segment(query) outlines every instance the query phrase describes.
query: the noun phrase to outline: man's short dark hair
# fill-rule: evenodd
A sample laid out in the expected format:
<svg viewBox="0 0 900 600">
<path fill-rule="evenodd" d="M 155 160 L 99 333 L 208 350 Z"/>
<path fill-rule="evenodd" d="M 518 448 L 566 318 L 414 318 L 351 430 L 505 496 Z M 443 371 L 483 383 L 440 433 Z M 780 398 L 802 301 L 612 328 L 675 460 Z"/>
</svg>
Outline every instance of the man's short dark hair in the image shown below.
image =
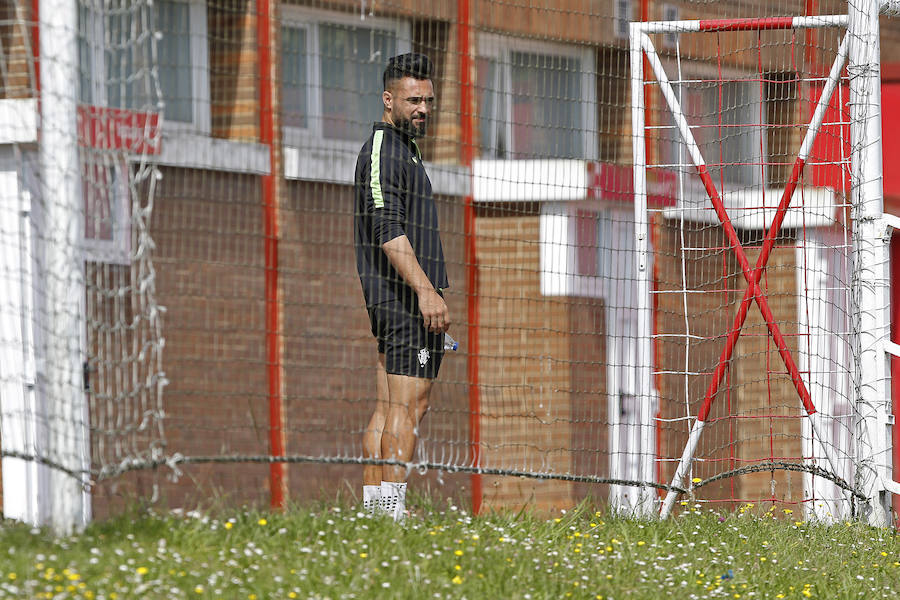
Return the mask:
<svg viewBox="0 0 900 600">
<path fill-rule="evenodd" d="M 392 82 L 407 77 L 412 77 L 419 80 L 431 79 L 433 75 L 433 66 L 431 61 L 426 55 L 418 53 L 408 53 L 396 56 L 390 59 L 383 74 L 383 86 L 386 91 Z"/>
</svg>

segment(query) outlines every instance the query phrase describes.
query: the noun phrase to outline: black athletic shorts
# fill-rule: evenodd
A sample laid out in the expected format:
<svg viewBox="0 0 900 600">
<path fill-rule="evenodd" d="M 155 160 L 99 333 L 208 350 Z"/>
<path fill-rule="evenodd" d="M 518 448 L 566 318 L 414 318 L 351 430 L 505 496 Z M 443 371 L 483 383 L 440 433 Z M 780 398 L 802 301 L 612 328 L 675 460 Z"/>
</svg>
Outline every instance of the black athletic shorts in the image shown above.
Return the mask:
<svg viewBox="0 0 900 600">
<path fill-rule="evenodd" d="M 426 330 L 421 315 L 416 307 L 413 311 L 398 300 L 393 300 L 368 307 L 372 333 L 378 341 L 378 352 L 385 354 L 386 373 L 430 379 L 437 378 L 444 352 L 443 347 L 444 334 L 436 334 Z"/>
</svg>

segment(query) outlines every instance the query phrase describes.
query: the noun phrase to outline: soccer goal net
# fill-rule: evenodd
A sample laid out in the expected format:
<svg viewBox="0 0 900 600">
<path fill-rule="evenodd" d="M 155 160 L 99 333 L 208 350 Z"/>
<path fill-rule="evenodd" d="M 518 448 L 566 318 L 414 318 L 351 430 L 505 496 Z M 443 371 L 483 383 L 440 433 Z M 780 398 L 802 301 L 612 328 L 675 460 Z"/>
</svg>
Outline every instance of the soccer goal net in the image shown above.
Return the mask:
<svg viewBox="0 0 900 600">
<path fill-rule="evenodd" d="M 660 509 L 663 517 L 671 512 L 683 484 L 694 498 L 706 502 L 753 503 L 763 496 L 800 505 L 807 515 L 829 520 L 857 513 L 859 504 L 872 501 L 859 482 L 869 476 L 880 479 L 890 461 L 886 446 L 872 447 L 868 425 L 887 434 L 884 371 L 865 384 L 865 360 L 885 365 L 884 353 L 865 355 L 859 339 L 867 317 L 884 309 L 860 295 L 860 287 L 886 281 L 884 240 L 867 240 L 862 220 L 881 216 L 880 208 L 867 208 L 863 189 L 882 176 L 864 151 L 863 121 L 881 110 L 869 103 L 873 93 L 858 29 L 848 29 L 848 15 L 833 16 L 694 20 L 632 24 L 632 92 L 636 205 L 640 262 L 649 273 L 643 282 L 657 318 L 643 355 L 644 381 L 657 384 L 660 476 L 672 482 Z M 663 173 L 677 179 L 674 206 L 654 206 L 646 200 L 648 184 Z M 864 283 L 860 255 L 871 250 L 872 280 Z M 880 424 L 869 425 L 868 401 L 882 411 Z M 862 107 L 850 109 L 853 96 Z"/>
<path fill-rule="evenodd" d="M 878 68 L 878 55 L 900 56 L 900 24 L 885 18 L 878 38 L 878 2 L 839 4 L 806 2 L 603 2 L 276 0 L 17 0 L 0 6 L 0 440 L 3 515 L 42 524 L 58 513 L 71 526 L 114 512 L 129 499 L 149 499 L 167 507 L 189 507 L 217 497 L 223 502 L 278 506 L 338 492 L 359 496 L 364 468 L 397 463 L 363 444 L 379 399 L 378 352 L 354 249 L 358 192 L 429 244 L 416 259 L 436 264 L 438 236 L 449 286 L 442 290 L 458 346 L 445 352 L 406 468 L 411 486 L 482 508 L 565 509 L 591 497 L 627 514 L 659 515 L 699 503 L 729 509 L 752 503 L 825 519 L 863 514 L 890 501 L 892 432 L 887 357 L 890 222 L 881 209 L 900 204 L 900 180 L 881 170 L 880 130 L 900 132 L 900 71 Z M 407 52 L 428 55 L 432 90 L 399 98 L 427 114 L 423 133 L 410 114 L 385 130 L 384 70 L 390 58 Z M 437 348 L 410 348 L 408 356 L 427 363 Z M 884 134 L 885 157 L 895 137 Z"/>
</svg>

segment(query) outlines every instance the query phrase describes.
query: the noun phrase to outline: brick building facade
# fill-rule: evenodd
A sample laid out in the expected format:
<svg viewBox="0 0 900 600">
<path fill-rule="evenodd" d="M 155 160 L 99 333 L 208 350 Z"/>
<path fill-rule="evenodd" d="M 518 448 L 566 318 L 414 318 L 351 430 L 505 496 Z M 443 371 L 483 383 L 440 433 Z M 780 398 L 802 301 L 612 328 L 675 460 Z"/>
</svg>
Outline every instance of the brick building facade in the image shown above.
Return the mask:
<svg viewBox="0 0 900 600">
<path fill-rule="evenodd" d="M 584 210 L 591 227 L 633 228 L 619 188 L 561 198 L 570 181 L 554 172 L 531 190 L 480 194 L 478 176 L 463 165 L 462 114 L 475 113 L 476 158 L 485 162 L 537 160 L 535 170 L 569 160 L 586 173 L 591 165 L 629 168 L 631 161 L 629 58 L 621 21 L 639 17 L 638 2 L 628 2 L 632 15 L 619 15 L 616 3 L 569 0 L 562 2 L 471 2 L 474 105 L 460 109 L 457 3 L 378 2 L 361 14 L 359 1 L 275 3 L 275 139 L 270 150 L 260 142 L 260 80 L 255 2 L 231 0 L 167 0 L 192 9 L 191 42 L 205 47 L 204 62 L 190 65 L 206 90 L 200 119 L 164 132 L 150 232 L 155 242 L 156 300 L 167 309 L 164 317 L 165 425 L 166 453 L 197 457 L 260 457 L 269 453 L 263 176 L 273 171 L 278 205 L 282 388 L 287 454 L 305 459 L 288 467 L 289 498 L 296 502 L 359 490 L 360 466 L 306 462 L 305 458 L 350 458 L 361 455 L 360 433 L 374 404 L 374 349 L 352 257 L 352 173 L 360 140 L 336 139 L 300 118 L 329 120 L 328 98 L 309 95 L 298 109 L 287 73 L 289 41 L 316 55 L 327 31 L 384 33 L 401 49 L 427 52 L 436 64 L 437 113 L 429 136 L 421 145 L 436 190 L 451 285 L 446 297 L 456 323 L 451 331 L 465 350 L 469 338 L 468 301 L 477 293 L 481 465 L 490 468 L 629 479 L 627 426 L 613 436 L 610 422 L 627 423 L 625 400 L 632 395 L 627 361 L 629 298 L 585 291 L 581 283 L 549 284 L 547 225 L 563 214 L 577 238 Z M 753 308 L 714 415 L 719 416 L 701 448 L 711 474 L 771 456 L 803 456 L 796 398 L 788 377 L 771 366 L 779 360 Z M 675 289 L 684 276 L 711 293 L 691 295 L 687 327 L 708 339 L 692 348 L 690 370 L 711 370 L 741 294 L 743 280 L 723 240 L 705 226 L 689 227 L 684 242 L 673 221 L 658 213 L 652 224 L 658 289 Z M 93 491 L 94 513 L 103 517 L 135 497 L 156 497 L 169 506 L 190 506 L 218 498 L 227 503 L 266 505 L 269 495 L 269 466 L 258 462 L 212 462 L 182 467 L 178 479 L 168 467 L 131 473 L 98 484 Z M 421 460 L 453 466 L 468 463 L 471 355 L 447 355 L 422 432 Z M 550 134 L 571 136 L 570 145 L 553 150 L 527 102 L 505 108 L 489 82 L 511 80 L 530 59 L 542 74 L 580 68 L 579 76 L 558 75 L 555 85 L 581 94 L 569 103 L 572 121 L 552 122 Z M 492 475 L 482 478 L 485 506 L 514 508 L 528 503 L 543 511 L 568 508 L 587 496 L 606 498 L 612 492 L 603 484 Z M 2 34 L 5 65 L 3 99 L 32 96 L 27 35 L 30 6 L 4 1 Z M 702 491 L 709 499 L 776 498 L 793 501 L 802 497 L 802 476 L 781 470 L 723 480 Z M 775 251 L 764 282 L 777 318 L 794 345 L 798 310 L 797 255 L 791 251 Z M 659 454 L 677 458 L 685 442 L 683 380 L 663 375 L 654 379 L 660 398 Z M 677 18 L 803 13 L 804 3 L 760 3 L 759 9 L 722 4 L 678 4 Z M 773 78 L 760 105 L 769 123 L 791 122 L 803 109 L 800 90 Z M 413 474 L 413 485 L 447 497 L 469 498 L 469 475 L 431 471 Z M 767 38 L 746 32 L 721 37 L 720 54 L 731 68 L 756 68 L 744 50 Z M 682 335 L 681 296 L 661 294 L 657 304 L 656 333 Z M 467 289 L 465 196 L 475 196 L 476 289 Z M 791 161 L 800 133 L 775 128 L 766 142 L 772 162 Z M 679 344 L 661 342 L 654 352 L 661 372 L 684 367 Z M 900 46 L 900 25 L 886 22 L 882 29 L 882 56 Z M 679 256 L 681 243 L 710 250 L 683 273 Z M 710 55 L 696 35 L 681 48 L 684 55 Z M 784 185 L 786 169 L 773 166 L 764 185 Z M 698 378 L 688 401 L 694 412 L 706 385 Z M 301 83 L 324 85 L 331 73 L 304 74 Z M 767 57 L 773 64 L 790 64 L 783 47 Z M 844 3 L 820 2 L 820 13 L 846 10 Z M 650 19 L 664 18 L 664 5 L 650 1 Z M 675 466 L 663 461 L 658 481 L 667 482 Z M 651 94 L 653 119 L 663 119 L 659 98 Z M 772 419 L 734 419 L 736 413 L 774 415 Z M 788 248 L 801 234 L 792 229 L 780 245 Z M 626 276 L 607 265 L 607 282 Z M 598 276 L 583 285 L 611 285 Z M 759 231 L 740 232 L 752 244 Z M 723 276 L 711 282 L 703 278 L 716 270 Z"/>
</svg>

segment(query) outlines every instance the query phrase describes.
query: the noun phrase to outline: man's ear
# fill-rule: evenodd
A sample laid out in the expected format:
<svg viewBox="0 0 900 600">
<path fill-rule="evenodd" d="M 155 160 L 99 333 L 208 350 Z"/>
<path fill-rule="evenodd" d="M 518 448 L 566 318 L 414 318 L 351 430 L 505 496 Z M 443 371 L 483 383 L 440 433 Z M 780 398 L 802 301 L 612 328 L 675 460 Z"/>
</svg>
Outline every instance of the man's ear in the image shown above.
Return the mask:
<svg viewBox="0 0 900 600">
<path fill-rule="evenodd" d="M 383 101 L 384 106 L 387 111 L 391 111 L 392 107 L 392 95 L 390 91 L 385 90 L 382 95 Z"/>
</svg>

